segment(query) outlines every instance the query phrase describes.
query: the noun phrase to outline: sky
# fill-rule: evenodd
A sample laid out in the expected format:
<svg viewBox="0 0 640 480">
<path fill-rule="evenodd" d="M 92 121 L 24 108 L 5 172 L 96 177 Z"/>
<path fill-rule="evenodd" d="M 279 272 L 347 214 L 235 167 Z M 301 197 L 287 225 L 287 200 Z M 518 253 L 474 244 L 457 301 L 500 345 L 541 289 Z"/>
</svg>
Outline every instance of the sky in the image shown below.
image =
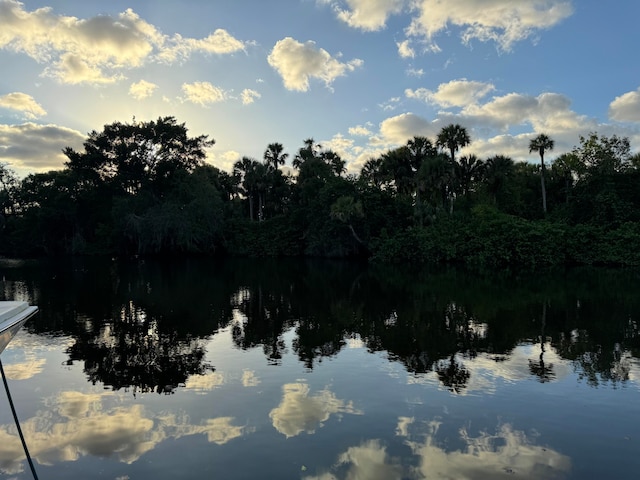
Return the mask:
<svg viewBox="0 0 640 480">
<path fill-rule="evenodd" d="M 629 137 L 633 152 L 640 150 L 640 28 L 640 2 L 633 0 L 272 0 L 194 0 L 26 1 L 0 0 L 0 160 L 21 176 L 65 167 L 64 147 L 80 150 L 89 133 L 113 122 L 148 121 L 170 115 L 186 125 L 191 136 L 207 135 L 216 142 L 207 152 L 206 161 L 227 172 L 243 155 L 260 160 L 269 143 L 280 142 L 289 156 L 288 165 L 307 137 L 341 155 L 350 173 L 358 173 L 365 162 L 419 135 L 434 139 L 442 127 L 455 122 L 468 129 L 472 142 L 460 154 L 475 154 L 484 159 L 496 154 L 507 155 L 518 161 L 538 161 L 528 150 L 529 141 L 542 132 L 555 140 L 555 148 L 544 157 L 550 160 L 574 147 L 589 133 Z"/>
</svg>

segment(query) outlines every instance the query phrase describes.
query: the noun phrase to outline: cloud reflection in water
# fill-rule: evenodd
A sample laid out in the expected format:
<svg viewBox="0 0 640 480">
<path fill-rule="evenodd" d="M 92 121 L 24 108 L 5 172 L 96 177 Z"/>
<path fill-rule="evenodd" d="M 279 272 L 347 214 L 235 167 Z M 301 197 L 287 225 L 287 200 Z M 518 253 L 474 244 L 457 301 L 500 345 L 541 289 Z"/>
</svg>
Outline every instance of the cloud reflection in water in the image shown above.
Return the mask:
<svg viewBox="0 0 640 480">
<path fill-rule="evenodd" d="M 86 394 L 67 390 L 51 401 L 48 409 L 21 423 L 24 434 L 29 440 L 29 448 L 31 455 L 38 463 L 46 465 L 64 461 L 74 461 L 86 455 L 117 458 L 121 462 L 130 464 L 165 440 L 200 434 L 205 435 L 209 442 L 222 445 L 250 431 L 248 427 L 233 425 L 234 417 L 223 417 L 207 419 L 200 425 L 190 424 L 188 416 L 171 413 L 158 416 L 151 414 L 141 405 L 124 406 L 105 408 L 105 400 L 116 395 L 111 392 Z M 24 456 L 14 425 L 0 425 L 0 473 L 13 474 L 22 472 Z"/>
<path fill-rule="evenodd" d="M 410 448 L 409 456 L 400 459 L 389 455 L 385 446 L 378 440 L 369 440 L 348 449 L 340 455 L 331 469 L 316 476 L 306 476 L 304 480 L 406 479 L 417 480 L 435 478 L 440 480 L 495 479 L 508 478 L 531 479 L 564 479 L 571 469 L 571 458 L 551 449 L 534 444 L 524 432 L 516 430 L 509 424 L 499 425 L 495 433 L 481 432 L 476 436 L 471 436 L 465 427 L 459 429 L 457 441 L 462 441 L 463 446 L 459 449 L 448 449 L 443 446 L 451 444 L 453 439 L 437 438 L 441 421 L 417 422 L 411 417 L 399 417 L 395 436 L 405 437 L 404 445 Z M 413 432 L 425 427 L 426 431 Z"/>
<path fill-rule="evenodd" d="M 354 408 L 353 403 L 340 400 L 326 388 L 312 396 L 309 396 L 310 387 L 303 383 L 290 383 L 283 386 L 283 397 L 279 405 L 271 411 L 269 415 L 275 428 L 281 433 L 288 437 L 293 437 L 303 432 L 314 433 L 317 427 L 322 427 L 324 422 L 333 414 L 347 413 L 352 414 L 360 414 L 363 413 Z"/>
</svg>

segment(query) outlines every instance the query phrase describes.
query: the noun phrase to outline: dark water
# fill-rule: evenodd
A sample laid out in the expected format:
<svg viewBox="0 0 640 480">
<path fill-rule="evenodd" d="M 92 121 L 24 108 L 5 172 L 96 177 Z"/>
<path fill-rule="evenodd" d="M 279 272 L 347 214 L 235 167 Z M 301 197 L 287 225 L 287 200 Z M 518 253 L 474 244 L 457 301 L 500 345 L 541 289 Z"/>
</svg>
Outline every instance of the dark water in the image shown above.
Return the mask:
<svg viewBox="0 0 640 480">
<path fill-rule="evenodd" d="M 640 271 L 585 269 L 538 274 L 479 276 L 453 270 L 433 271 L 368 267 L 351 263 L 320 261 L 223 261 L 192 259 L 168 261 L 67 260 L 60 262 L 0 261 L 2 299 L 27 300 L 41 309 L 1 356 L 28 446 L 40 478 L 170 479 L 177 478 L 369 479 L 636 478 L 640 469 Z M 0 392 L 0 477 L 23 479 L 31 476 L 4 392 Z"/>
</svg>

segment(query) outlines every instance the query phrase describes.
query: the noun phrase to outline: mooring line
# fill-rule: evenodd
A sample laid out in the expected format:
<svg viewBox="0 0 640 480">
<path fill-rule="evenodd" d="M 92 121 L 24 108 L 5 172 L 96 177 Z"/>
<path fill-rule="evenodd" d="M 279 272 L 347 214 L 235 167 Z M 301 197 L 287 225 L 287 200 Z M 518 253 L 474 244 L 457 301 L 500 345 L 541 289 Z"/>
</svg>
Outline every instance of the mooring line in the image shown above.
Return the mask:
<svg viewBox="0 0 640 480">
<path fill-rule="evenodd" d="M 2 365 L 2 361 L 0 359 L 0 370 L 2 377 L 5 389 L 13 415 L 16 426 L 23 446 L 24 451 L 32 472 L 34 479 L 39 480 L 33 463 L 25 441 L 24 437 L 14 405 L 9 389 L 4 370 Z"/>
</svg>

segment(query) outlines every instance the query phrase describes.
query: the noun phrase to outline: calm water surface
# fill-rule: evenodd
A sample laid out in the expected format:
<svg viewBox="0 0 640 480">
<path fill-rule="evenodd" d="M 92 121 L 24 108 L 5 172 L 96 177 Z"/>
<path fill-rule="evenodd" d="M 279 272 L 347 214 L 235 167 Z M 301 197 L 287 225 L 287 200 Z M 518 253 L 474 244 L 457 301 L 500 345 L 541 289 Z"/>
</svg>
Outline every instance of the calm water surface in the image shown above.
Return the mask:
<svg viewBox="0 0 640 480">
<path fill-rule="evenodd" d="M 386 479 L 637 478 L 640 467 L 640 271 L 585 269 L 530 275 L 479 276 L 453 270 L 437 271 L 374 268 L 350 263 L 322 261 L 223 261 L 192 259 L 171 261 L 131 260 L 0 261 L 2 299 L 27 300 L 41 309 L 1 356 L 27 444 L 40 478 L 169 479 L 179 478 L 368 479 Z M 3 390 L 0 394 L 0 478 L 32 478 Z"/>
</svg>

